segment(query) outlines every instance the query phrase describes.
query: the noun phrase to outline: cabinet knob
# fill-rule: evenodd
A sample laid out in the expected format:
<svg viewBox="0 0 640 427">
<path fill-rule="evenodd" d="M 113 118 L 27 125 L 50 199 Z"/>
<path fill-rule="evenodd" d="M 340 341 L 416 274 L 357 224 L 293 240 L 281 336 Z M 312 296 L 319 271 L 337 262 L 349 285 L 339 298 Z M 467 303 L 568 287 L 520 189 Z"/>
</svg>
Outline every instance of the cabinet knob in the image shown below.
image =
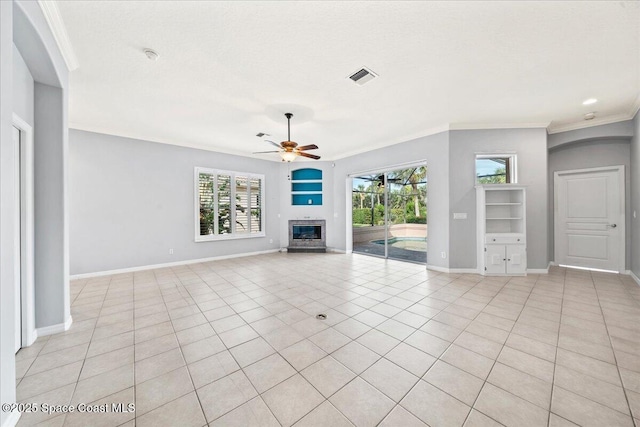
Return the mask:
<svg viewBox="0 0 640 427">
<path fill-rule="evenodd" d="M 517 241 L 520 241 L 520 238 L 518 238 Z"/>
<path fill-rule="evenodd" d="M 496 239 L 495 238 L 491 240 L 493 240 L 495 243 Z"/>
<path fill-rule="evenodd" d="M 503 259 L 503 261 L 506 261 L 506 259 Z"/>
</svg>

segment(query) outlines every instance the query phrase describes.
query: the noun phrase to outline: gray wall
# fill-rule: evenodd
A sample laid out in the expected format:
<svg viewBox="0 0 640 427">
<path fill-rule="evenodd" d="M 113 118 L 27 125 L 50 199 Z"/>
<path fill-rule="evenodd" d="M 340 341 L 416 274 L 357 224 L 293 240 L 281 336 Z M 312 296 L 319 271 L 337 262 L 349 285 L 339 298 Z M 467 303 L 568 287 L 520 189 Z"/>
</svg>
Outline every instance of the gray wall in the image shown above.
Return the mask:
<svg viewBox="0 0 640 427">
<path fill-rule="evenodd" d="M 334 227 L 328 239 L 328 245 L 342 250 L 346 250 L 347 234 L 347 227 L 346 218 L 347 208 L 351 209 L 351 188 L 347 189 L 347 178 L 350 174 L 388 169 L 395 166 L 423 160 L 427 162 L 428 234 L 428 264 L 432 266 L 448 268 L 450 259 L 449 252 L 449 132 L 443 132 L 338 160 L 335 162 L 333 195 Z M 447 252 L 447 259 L 440 258 L 441 252 Z"/>
<path fill-rule="evenodd" d="M 80 274 L 277 249 L 281 246 L 280 237 L 279 200 L 280 163 L 89 132 L 70 130 L 70 217 L 71 274 Z M 195 242 L 194 229 L 195 220 L 194 205 L 194 170 L 195 166 L 264 174 L 266 193 L 265 208 L 267 237 L 207 242 Z M 173 255 L 168 254 L 170 247 L 174 249 Z"/>
<path fill-rule="evenodd" d="M 625 165 L 625 184 L 626 226 L 626 264 L 628 269 L 631 261 L 631 178 L 630 145 L 628 140 L 613 139 L 613 140 L 606 139 L 604 140 L 592 140 L 570 144 L 566 144 L 554 149 L 549 150 L 549 234 L 550 244 L 549 249 L 552 261 L 554 258 L 554 172 L 579 169 L 621 165 Z"/>
<path fill-rule="evenodd" d="M 0 1 L 0 70 L 0 117 L 0 191 L 3 200 L 0 206 L 0 301 L 4 302 L 0 305 L 0 402 L 5 403 L 15 402 L 16 398 L 15 387 L 15 363 L 14 348 L 15 314 L 13 304 L 8 302 L 14 301 L 14 278 L 13 237 L 15 231 L 13 213 L 15 207 L 10 198 L 6 199 L 5 195 L 11 194 L 13 185 L 13 164 L 15 160 L 12 144 L 12 116 L 13 112 L 12 93 L 13 47 L 12 26 L 13 22 L 12 17 L 13 2 Z M 3 411 L 0 414 L 0 425 L 4 424 L 11 414 Z"/>
<path fill-rule="evenodd" d="M 26 64 L 15 45 L 14 44 L 13 49 L 13 112 L 26 122 L 33 128 L 34 124 L 34 80 Z"/>
<path fill-rule="evenodd" d="M 68 148 L 66 120 L 66 106 L 62 89 L 36 82 L 35 87 L 34 168 L 34 192 L 35 206 L 34 223 L 35 249 L 34 253 L 35 275 L 35 298 L 36 328 L 64 323 L 70 315 L 69 294 L 68 250 L 67 189 L 67 154 Z"/>
<path fill-rule="evenodd" d="M 640 277 L 640 114 L 636 113 L 633 123 L 634 129 L 634 135 L 631 141 L 630 147 L 631 167 L 631 174 L 630 178 L 631 182 L 631 205 L 633 214 L 631 221 L 631 256 L 630 267 L 636 277 Z"/>
<path fill-rule="evenodd" d="M 557 133 L 552 134 L 548 136 L 548 148 L 553 149 L 565 144 L 572 144 L 578 142 L 583 142 L 606 139 L 608 140 L 615 139 L 629 140 L 634 134 L 634 120 L 627 120 L 608 124 L 593 126 L 576 130 Z"/>
<path fill-rule="evenodd" d="M 527 210 L 527 257 L 529 269 L 546 269 L 549 261 L 547 242 L 547 149 L 546 130 L 541 128 L 523 129 L 460 130 L 450 132 L 450 206 L 449 217 L 452 218 L 454 212 L 467 212 L 467 220 L 451 220 L 450 237 L 450 268 L 468 268 L 477 267 L 475 164 L 475 153 L 512 152 L 517 155 L 517 168 L 518 184 L 527 186 L 526 192 Z"/>
</svg>

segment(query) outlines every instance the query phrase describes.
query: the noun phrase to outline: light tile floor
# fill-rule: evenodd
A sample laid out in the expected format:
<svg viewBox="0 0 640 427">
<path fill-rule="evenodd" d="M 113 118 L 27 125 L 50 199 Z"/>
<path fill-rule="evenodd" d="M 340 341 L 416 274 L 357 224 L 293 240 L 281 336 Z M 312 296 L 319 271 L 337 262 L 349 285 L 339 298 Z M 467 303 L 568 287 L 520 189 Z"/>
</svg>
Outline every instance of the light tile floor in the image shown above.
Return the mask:
<svg viewBox="0 0 640 427">
<path fill-rule="evenodd" d="M 135 413 L 22 414 L 20 425 L 163 426 L 393 426 L 627 426 L 640 425 L 640 287 L 627 276 L 553 268 L 549 274 L 510 278 L 436 273 L 418 265 L 356 255 L 326 254 L 271 254 L 75 281 L 71 284 L 73 325 L 67 333 L 42 338 L 17 354 L 18 401 L 54 404 L 135 403 Z M 317 313 L 326 313 L 327 320 L 316 320 Z"/>
</svg>

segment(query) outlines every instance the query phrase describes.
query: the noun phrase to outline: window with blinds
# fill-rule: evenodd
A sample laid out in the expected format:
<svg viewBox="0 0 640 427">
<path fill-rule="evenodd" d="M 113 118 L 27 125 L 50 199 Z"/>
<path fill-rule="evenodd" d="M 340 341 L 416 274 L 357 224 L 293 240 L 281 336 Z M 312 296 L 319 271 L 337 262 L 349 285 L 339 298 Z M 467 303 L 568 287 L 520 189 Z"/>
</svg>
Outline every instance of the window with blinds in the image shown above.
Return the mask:
<svg viewBox="0 0 640 427">
<path fill-rule="evenodd" d="M 208 241 L 228 238 L 257 237 L 264 236 L 264 209 L 263 205 L 264 195 L 264 176 L 260 175 L 237 172 L 223 171 L 197 167 L 195 171 L 196 207 L 196 233 L 195 237 L 196 241 Z"/>
</svg>

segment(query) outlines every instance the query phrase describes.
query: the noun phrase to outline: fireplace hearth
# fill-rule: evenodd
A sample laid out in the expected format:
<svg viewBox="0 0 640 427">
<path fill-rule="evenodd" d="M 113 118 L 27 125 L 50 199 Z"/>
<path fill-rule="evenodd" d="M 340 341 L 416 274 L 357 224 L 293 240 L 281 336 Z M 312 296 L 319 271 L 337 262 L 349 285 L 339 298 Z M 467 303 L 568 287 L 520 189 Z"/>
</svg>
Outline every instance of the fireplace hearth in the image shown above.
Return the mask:
<svg viewBox="0 0 640 427">
<path fill-rule="evenodd" d="M 289 245 L 287 249 L 288 252 L 326 252 L 326 220 L 289 220 Z"/>
</svg>

